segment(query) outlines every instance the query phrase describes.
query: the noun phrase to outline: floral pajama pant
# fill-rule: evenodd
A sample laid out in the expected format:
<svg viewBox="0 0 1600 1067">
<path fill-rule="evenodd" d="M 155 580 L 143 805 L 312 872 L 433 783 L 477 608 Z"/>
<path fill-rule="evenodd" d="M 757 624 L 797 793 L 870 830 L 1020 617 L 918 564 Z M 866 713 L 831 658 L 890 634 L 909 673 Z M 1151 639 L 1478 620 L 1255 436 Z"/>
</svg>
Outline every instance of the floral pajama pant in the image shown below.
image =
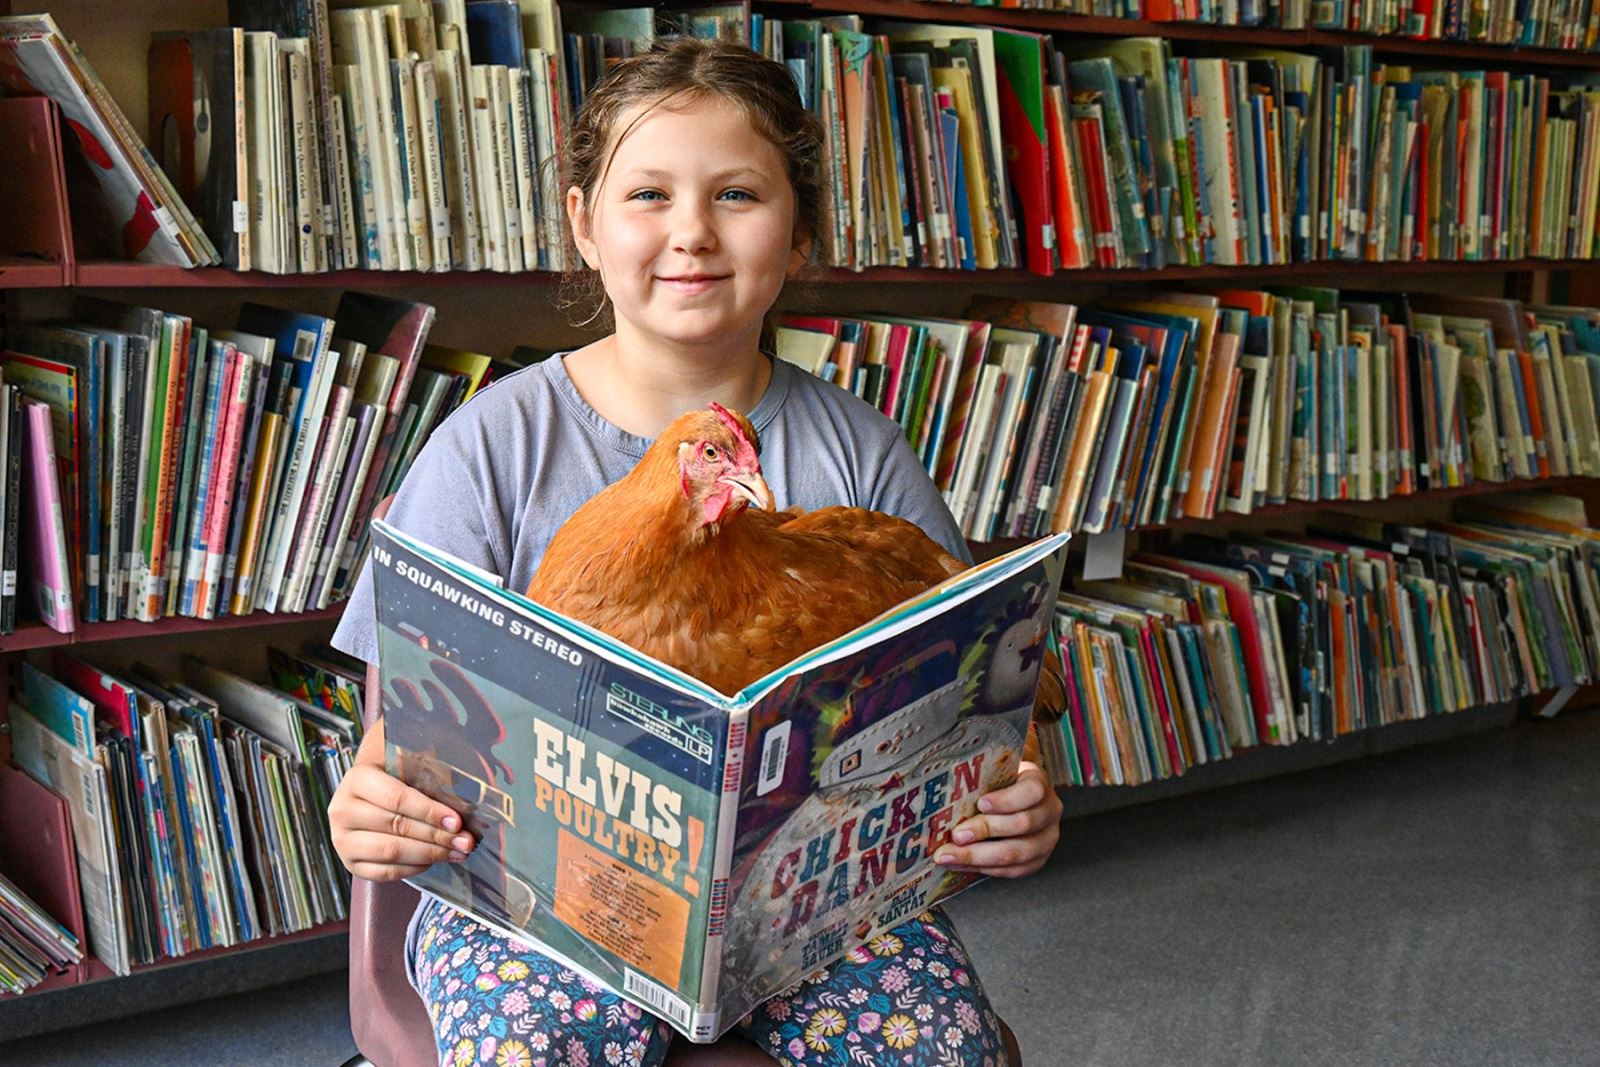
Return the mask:
<svg viewBox="0 0 1600 1067">
<path fill-rule="evenodd" d="M 754 1009 L 735 1029 L 786 1067 L 886 1067 L 891 1064 L 1006 1067 L 997 1022 L 965 953 L 943 911 L 936 907 L 857 948 L 832 967 L 820 971 Z M 447 905 L 429 897 L 419 921 L 413 975 L 433 1022 L 443 1067 L 659 1067 L 664 1061 L 673 1033 L 665 1023 L 524 945 L 503 938 Z"/>
</svg>

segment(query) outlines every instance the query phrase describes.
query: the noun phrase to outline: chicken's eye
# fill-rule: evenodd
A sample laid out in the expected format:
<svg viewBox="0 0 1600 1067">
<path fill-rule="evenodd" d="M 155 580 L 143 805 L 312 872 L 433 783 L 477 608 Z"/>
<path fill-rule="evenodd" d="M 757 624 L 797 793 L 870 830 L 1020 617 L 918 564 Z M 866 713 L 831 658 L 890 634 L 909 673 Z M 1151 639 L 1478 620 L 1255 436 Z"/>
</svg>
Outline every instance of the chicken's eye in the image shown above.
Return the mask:
<svg viewBox="0 0 1600 1067">
<path fill-rule="evenodd" d="M 718 450 L 714 445 L 706 444 L 703 449 L 703 458 L 708 462 L 715 462 L 719 456 Z"/>
</svg>

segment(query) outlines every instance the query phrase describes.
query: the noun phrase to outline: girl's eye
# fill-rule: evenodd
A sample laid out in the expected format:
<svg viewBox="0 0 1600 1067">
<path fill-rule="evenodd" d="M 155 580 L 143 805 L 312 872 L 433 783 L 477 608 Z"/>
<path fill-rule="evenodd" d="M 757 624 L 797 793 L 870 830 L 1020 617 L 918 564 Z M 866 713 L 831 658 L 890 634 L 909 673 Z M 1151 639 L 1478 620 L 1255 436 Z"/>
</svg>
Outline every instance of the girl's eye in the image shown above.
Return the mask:
<svg viewBox="0 0 1600 1067">
<path fill-rule="evenodd" d="M 628 199 L 637 200 L 651 200 L 664 199 L 664 194 L 657 190 L 649 189 L 638 191 L 632 194 Z"/>
<path fill-rule="evenodd" d="M 708 444 L 704 446 L 703 455 L 706 461 L 711 462 L 715 462 L 718 457 L 718 451 L 715 446 Z"/>
<path fill-rule="evenodd" d="M 747 190 L 739 189 L 725 190 L 721 195 L 723 198 L 732 199 L 739 201 L 748 202 L 755 200 L 754 195 Z"/>
</svg>

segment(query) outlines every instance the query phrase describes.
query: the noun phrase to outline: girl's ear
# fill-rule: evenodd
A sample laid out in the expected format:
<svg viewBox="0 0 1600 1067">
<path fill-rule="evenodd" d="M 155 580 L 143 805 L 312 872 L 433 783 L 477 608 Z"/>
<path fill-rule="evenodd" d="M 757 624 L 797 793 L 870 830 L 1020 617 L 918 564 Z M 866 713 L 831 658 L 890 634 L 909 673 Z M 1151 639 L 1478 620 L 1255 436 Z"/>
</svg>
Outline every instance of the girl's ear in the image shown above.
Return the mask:
<svg viewBox="0 0 1600 1067">
<path fill-rule="evenodd" d="M 814 242 L 812 235 L 797 226 L 788 261 L 787 276 L 794 277 L 810 260 Z"/>
<path fill-rule="evenodd" d="M 566 193 L 565 206 L 574 242 L 585 263 L 591 270 L 598 269 L 598 252 L 590 232 L 589 215 L 585 202 L 583 190 L 576 186 L 570 186 Z"/>
</svg>

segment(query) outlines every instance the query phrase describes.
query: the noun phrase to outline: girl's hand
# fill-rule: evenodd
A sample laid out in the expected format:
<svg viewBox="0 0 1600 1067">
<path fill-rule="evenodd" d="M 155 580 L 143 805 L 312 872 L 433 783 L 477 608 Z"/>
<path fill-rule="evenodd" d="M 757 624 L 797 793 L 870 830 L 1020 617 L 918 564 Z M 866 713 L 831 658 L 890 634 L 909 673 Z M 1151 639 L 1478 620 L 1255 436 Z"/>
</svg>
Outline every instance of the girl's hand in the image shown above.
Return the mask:
<svg viewBox="0 0 1600 1067">
<path fill-rule="evenodd" d="M 964 870 L 999 877 L 1021 877 L 1040 869 L 1058 844 L 1063 805 L 1042 768 L 1037 763 L 1022 761 L 1015 781 L 1009 786 L 986 793 L 978 802 L 980 812 L 954 827 L 950 841 L 939 848 L 934 860 L 955 870 Z"/>
<path fill-rule="evenodd" d="M 380 719 L 364 736 L 352 769 L 344 776 L 328 807 L 332 845 L 351 874 L 374 881 L 388 881 L 416 875 L 435 863 L 463 861 L 474 844 L 471 835 L 463 831 L 459 814 L 384 771 L 383 725 Z"/>
</svg>

